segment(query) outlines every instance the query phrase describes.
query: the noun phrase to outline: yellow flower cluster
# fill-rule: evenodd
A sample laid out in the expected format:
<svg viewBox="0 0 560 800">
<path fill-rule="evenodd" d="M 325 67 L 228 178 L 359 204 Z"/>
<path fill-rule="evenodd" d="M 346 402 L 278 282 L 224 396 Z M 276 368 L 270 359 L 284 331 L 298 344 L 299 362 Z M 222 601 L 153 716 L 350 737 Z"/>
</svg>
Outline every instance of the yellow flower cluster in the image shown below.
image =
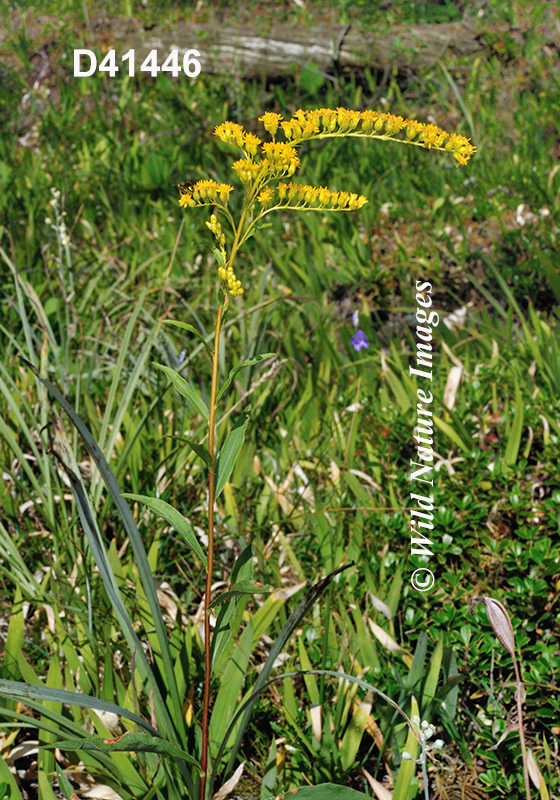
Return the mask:
<svg viewBox="0 0 560 800">
<path fill-rule="evenodd" d="M 259 118 L 268 132 L 274 137 L 281 126 L 287 140 L 293 145 L 309 139 L 339 136 L 353 136 L 382 138 L 386 139 L 395 137 L 404 130 L 405 138 L 396 141 L 406 141 L 429 149 L 434 148 L 446 150 L 460 164 L 465 165 L 477 150 L 467 138 L 458 134 L 450 134 L 434 125 L 428 125 L 388 113 L 368 110 L 362 112 L 341 108 L 335 109 L 320 109 L 308 111 L 298 110 L 290 120 L 283 121 L 281 115 L 268 112 Z"/>
<path fill-rule="evenodd" d="M 326 210 L 347 211 L 357 210 L 368 202 L 367 197 L 343 191 L 335 192 L 323 187 L 317 187 L 306 185 L 279 183 L 277 188 L 279 200 L 283 203 L 282 207 L 288 207 L 305 208 L 309 207 Z"/>
<path fill-rule="evenodd" d="M 212 180 L 202 180 L 194 184 L 192 189 L 182 192 L 179 203 L 183 207 L 187 206 L 192 207 L 210 205 L 220 202 L 220 203 L 227 204 L 230 192 L 235 188 L 227 184 L 219 184 Z"/>
<path fill-rule="evenodd" d="M 219 245 L 221 250 L 223 251 L 225 247 L 226 238 L 222 231 L 221 225 L 218 221 L 216 215 L 212 214 L 209 221 L 205 221 L 207 226 L 214 234 Z"/>
<path fill-rule="evenodd" d="M 288 144 L 282 143 L 269 142 L 262 145 L 262 150 L 264 155 L 270 164 L 272 171 L 278 174 L 285 174 L 289 176 L 293 175 L 300 164 L 300 160 L 297 156 L 295 148 Z"/>
<path fill-rule="evenodd" d="M 256 155 L 259 146 L 262 145 L 262 140 L 257 136 L 251 133 L 246 132 L 242 126 L 236 123 L 226 121 L 215 128 L 214 135 L 226 143 L 237 145 L 249 157 Z"/>
<path fill-rule="evenodd" d="M 263 165 L 262 161 L 255 162 L 249 159 L 240 159 L 233 164 L 232 168 L 236 173 L 240 181 L 245 185 L 251 184 L 255 180 Z"/>
<path fill-rule="evenodd" d="M 241 295 L 244 291 L 241 285 L 241 281 L 237 280 L 231 265 L 226 268 L 222 267 L 217 268 L 220 279 L 227 285 L 228 292 L 233 296 Z M 223 263 L 226 263 L 227 256 L 225 248 L 226 239 L 216 215 L 212 214 L 209 221 L 206 222 L 207 227 L 213 232 L 220 247 L 220 251 L 223 258 Z"/>
<path fill-rule="evenodd" d="M 291 119 L 285 121 L 280 113 L 266 111 L 259 119 L 273 141 L 265 142 L 236 123 L 227 121 L 215 127 L 214 133 L 222 142 L 239 147 L 244 156 L 231 166 L 238 179 L 245 187 L 246 197 L 240 225 L 246 225 L 237 230 L 231 258 L 234 259 L 239 245 L 243 243 L 260 217 L 272 210 L 286 208 L 333 211 L 355 211 L 368 202 L 364 196 L 342 191 L 335 192 L 323 187 L 280 182 L 274 187 L 269 183 L 293 176 L 301 163 L 295 148 L 304 142 L 313 139 L 348 136 L 386 139 L 447 151 L 458 164 L 465 165 L 477 150 L 466 137 L 455 133 L 450 134 L 434 125 L 426 124 L 389 113 L 370 110 L 358 111 L 343 108 L 331 109 L 323 108 L 309 111 L 297 110 Z M 235 224 L 226 206 L 233 186 L 209 180 L 179 184 L 181 207 L 216 205 L 224 211 L 235 230 Z M 233 296 L 244 292 L 227 260 L 225 236 L 214 214 L 207 225 L 216 237 L 223 258 L 218 273 Z M 276 136 L 281 129 L 286 141 L 277 143 Z M 253 218 L 255 200 L 260 206 L 260 212 Z"/>
<path fill-rule="evenodd" d="M 229 293 L 233 296 L 237 296 L 243 294 L 244 290 L 241 285 L 241 281 L 237 280 L 232 267 L 224 268 L 219 266 L 218 270 L 219 278 L 226 283 Z"/>
</svg>

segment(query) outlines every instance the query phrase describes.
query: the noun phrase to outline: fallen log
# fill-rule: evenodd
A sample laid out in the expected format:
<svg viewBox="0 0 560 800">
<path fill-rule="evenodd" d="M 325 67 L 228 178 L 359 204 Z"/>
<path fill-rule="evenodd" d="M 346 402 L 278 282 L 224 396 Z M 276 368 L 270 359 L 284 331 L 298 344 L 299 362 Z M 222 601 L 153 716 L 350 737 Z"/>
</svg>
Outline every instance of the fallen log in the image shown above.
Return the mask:
<svg viewBox="0 0 560 800">
<path fill-rule="evenodd" d="M 173 30 L 160 27 L 144 30 L 138 19 L 107 18 L 91 22 L 88 28 L 73 23 L 77 41 L 82 38 L 82 47 L 91 49 L 101 56 L 111 49 L 116 49 L 117 65 L 122 55 L 134 48 L 137 76 L 144 76 L 139 67 L 152 50 L 156 50 L 160 65 L 174 48 L 181 59 L 190 48 L 199 51 L 202 74 L 231 74 L 243 79 L 264 75 L 271 78 L 287 75 L 310 66 L 322 73 L 331 74 L 336 66 L 343 70 L 384 69 L 393 67 L 402 72 L 430 67 L 440 58 L 469 56 L 485 47 L 482 38 L 476 34 L 473 25 L 466 21 L 445 24 L 403 25 L 382 33 L 364 31 L 355 25 L 319 25 L 293 27 L 273 24 L 266 30 L 248 25 L 221 24 L 218 20 L 204 24 L 178 23 Z M 59 19 L 25 14 L 27 39 L 35 49 L 30 49 L 29 59 L 56 44 L 58 28 L 68 24 Z M 21 62 L 10 47 L 9 40 L 14 34 L 0 27 L 0 42 L 4 66 L 14 66 Z M 21 18 L 13 17 L 14 30 L 21 26 Z"/>
<path fill-rule="evenodd" d="M 265 33 L 245 25 L 241 26 L 208 24 L 180 24 L 172 31 L 162 30 L 138 31 L 114 43 L 119 54 L 134 48 L 138 64 L 153 49 L 166 56 L 172 49 L 178 49 L 180 59 L 189 48 L 199 50 L 202 73 L 218 74 L 231 73 L 243 78 L 260 76 L 276 77 L 288 74 L 295 68 L 303 69 L 313 63 L 320 72 L 329 73 L 335 64 L 344 69 L 376 69 L 394 66 L 403 71 L 429 67 L 442 58 L 468 56 L 482 49 L 483 45 L 470 24 L 466 22 L 445 24 L 403 25 L 383 35 L 363 31 L 355 26 L 331 26 L 315 25 L 309 28 L 280 26 L 274 25 Z"/>
</svg>

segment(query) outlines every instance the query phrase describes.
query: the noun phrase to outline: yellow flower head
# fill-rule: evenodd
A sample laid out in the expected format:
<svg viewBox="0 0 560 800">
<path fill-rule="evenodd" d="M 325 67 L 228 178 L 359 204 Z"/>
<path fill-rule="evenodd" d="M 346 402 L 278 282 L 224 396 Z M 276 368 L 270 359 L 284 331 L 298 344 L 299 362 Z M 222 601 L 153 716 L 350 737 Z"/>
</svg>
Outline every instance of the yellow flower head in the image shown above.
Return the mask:
<svg viewBox="0 0 560 800">
<path fill-rule="evenodd" d="M 264 207 L 262 208 L 267 208 L 270 203 L 274 193 L 272 189 L 267 187 L 258 195 L 257 199 L 259 203 Z"/>
<path fill-rule="evenodd" d="M 200 206 L 211 205 L 219 201 L 225 204 L 228 202 L 230 192 L 235 188 L 227 184 L 219 184 L 212 180 L 203 180 L 195 183 L 190 193 L 182 194 L 179 200 L 179 204 L 183 207 L 187 206 L 191 207 Z"/>
<path fill-rule="evenodd" d="M 238 145 L 239 147 L 243 147 L 245 133 L 242 125 L 227 121 L 216 127 L 214 134 L 224 142 Z"/>
<path fill-rule="evenodd" d="M 262 149 L 263 153 L 274 169 L 271 171 L 292 175 L 300 164 L 295 148 L 288 144 L 282 143 L 269 142 L 262 145 Z"/>
<path fill-rule="evenodd" d="M 360 120 L 360 112 L 342 108 L 337 108 L 337 120 L 340 132 L 346 132 L 353 131 L 357 126 Z"/>
<path fill-rule="evenodd" d="M 265 112 L 260 118 L 259 116 L 259 121 L 262 121 L 266 131 L 273 137 L 275 137 L 279 124 L 282 119 L 282 115 L 272 112 Z"/>
<path fill-rule="evenodd" d="M 256 155 L 257 151 L 259 145 L 262 145 L 262 140 L 254 134 L 250 133 L 245 133 L 244 138 L 243 148 L 249 155 L 253 156 Z"/>
<path fill-rule="evenodd" d="M 241 182 L 246 185 L 252 183 L 262 167 L 262 161 L 254 162 L 247 159 L 240 159 L 233 164 L 232 167 Z"/>
</svg>

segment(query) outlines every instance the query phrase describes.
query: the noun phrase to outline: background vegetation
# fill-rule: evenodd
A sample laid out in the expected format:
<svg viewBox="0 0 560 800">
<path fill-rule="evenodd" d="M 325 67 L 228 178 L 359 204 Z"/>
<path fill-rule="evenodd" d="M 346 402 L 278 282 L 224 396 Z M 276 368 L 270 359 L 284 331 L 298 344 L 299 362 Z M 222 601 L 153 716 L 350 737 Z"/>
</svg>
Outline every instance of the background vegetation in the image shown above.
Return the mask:
<svg viewBox="0 0 560 800">
<path fill-rule="evenodd" d="M 468 615 L 469 597 L 486 594 L 504 602 L 512 619 L 526 683 L 526 738 L 552 797 L 560 795 L 559 710 L 560 487 L 558 473 L 560 425 L 559 106 L 558 39 L 553 4 L 455 3 L 348 3 L 308 7 L 241 5 L 238 13 L 299 24 L 328 10 L 333 19 L 376 26 L 402 21 L 443 22 L 470 15 L 485 32 L 486 49 L 476 57 L 405 76 L 395 72 L 338 75 L 335 82 L 296 72 L 283 80 L 242 82 L 229 75 L 201 75 L 197 80 L 72 78 L 71 50 L 84 45 L 77 27 L 102 9 L 68 2 L 55 40 L 43 48 L 19 27 L 2 45 L 19 63 L 2 69 L 0 158 L 1 214 L 0 513 L 1 677 L 74 690 L 127 704 L 150 720 L 150 698 L 135 696 L 131 653 L 114 621 L 63 471 L 52 452 L 54 426 L 61 425 L 79 465 L 122 593 L 139 630 L 146 630 L 146 607 L 120 517 L 78 435 L 18 356 L 22 355 L 65 394 L 94 434 L 125 493 L 156 495 L 182 510 L 205 543 L 205 473 L 181 437 L 197 438 L 202 421 L 152 362 L 179 365 L 204 395 L 210 382 L 210 361 L 197 339 L 162 322 L 181 319 L 210 337 L 218 281 L 203 211 L 180 211 L 174 184 L 183 179 L 230 181 L 230 151 L 210 135 L 215 125 L 229 118 L 259 133 L 257 118 L 266 109 L 289 116 L 299 107 L 381 108 L 470 136 L 479 151 L 465 170 L 439 154 L 395 144 L 348 140 L 309 145 L 300 172 L 304 182 L 366 194 L 370 203 L 355 215 L 285 215 L 251 240 L 235 266 L 246 290 L 225 324 L 222 372 L 260 351 L 278 356 L 237 375 L 238 397 L 222 408 L 225 416 L 252 405 L 245 446 L 220 503 L 217 581 L 229 581 L 234 560 L 252 539 L 258 580 L 284 590 L 274 607 L 258 598 L 237 603 L 238 632 L 251 619 L 255 649 L 237 693 L 246 691 L 305 586 L 351 560 L 357 563 L 330 586 L 285 647 L 282 668 L 324 668 L 360 674 L 410 711 L 413 696 L 446 745 L 428 769 L 433 797 L 518 797 L 522 790 L 519 742 L 513 732 L 493 751 L 515 705 L 512 659 L 498 645 L 482 608 Z M 242 747 L 246 770 L 235 791 L 243 798 L 267 798 L 309 782 L 332 781 L 374 795 L 372 780 L 398 771 L 406 734 L 390 706 L 329 679 L 278 683 L 260 697 Z M 431 280 L 443 321 L 437 329 L 436 396 L 438 465 L 435 531 L 436 587 L 426 596 L 413 591 L 407 529 L 414 390 L 407 371 L 414 347 L 414 280 Z M 134 509 L 184 676 L 184 715 L 195 743 L 202 681 L 200 632 L 201 565 L 169 526 L 137 504 Z M 53 750 L 24 749 L 25 742 L 56 742 L 56 733 L 35 727 L 42 713 L 6 700 L 1 742 L 4 763 L 17 769 L 22 797 L 52 797 Z M 149 764 L 122 753 L 111 764 L 57 751 L 62 766 L 87 764 L 76 785 L 86 792 L 86 774 L 127 798 L 147 796 Z M 110 13 L 140 16 L 145 24 L 173 23 L 180 13 L 171 2 L 154 7 L 125 4 Z M 110 722 L 61 705 L 57 713 L 104 736 Z M 453 411 L 443 407 L 443 389 L 452 366 L 462 366 L 462 378 Z M 335 733 L 313 727 L 312 705 L 332 706 Z M 371 345 L 357 354 L 350 346 L 355 310 Z M 145 788 L 134 788 L 132 769 Z"/>
</svg>

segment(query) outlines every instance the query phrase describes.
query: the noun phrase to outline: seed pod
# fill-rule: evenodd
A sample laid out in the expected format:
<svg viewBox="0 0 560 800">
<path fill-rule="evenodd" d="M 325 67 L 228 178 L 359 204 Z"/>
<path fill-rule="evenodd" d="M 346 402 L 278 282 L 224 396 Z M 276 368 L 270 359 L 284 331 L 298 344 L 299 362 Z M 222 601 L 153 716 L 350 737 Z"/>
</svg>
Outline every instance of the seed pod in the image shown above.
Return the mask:
<svg viewBox="0 0 560 800">
<path fill-rule="evenodd" d="M 515 640 L 512 625 L 508 613 L 502 604 L 495 599 L 483 596 L 475 596 L 471 599 L 469 609 L 472 614 L 475 606 L 482 602 L 485 604 L 488 618 L 491 625 L 499 641 L 515 660 Z"/>
</svg>

